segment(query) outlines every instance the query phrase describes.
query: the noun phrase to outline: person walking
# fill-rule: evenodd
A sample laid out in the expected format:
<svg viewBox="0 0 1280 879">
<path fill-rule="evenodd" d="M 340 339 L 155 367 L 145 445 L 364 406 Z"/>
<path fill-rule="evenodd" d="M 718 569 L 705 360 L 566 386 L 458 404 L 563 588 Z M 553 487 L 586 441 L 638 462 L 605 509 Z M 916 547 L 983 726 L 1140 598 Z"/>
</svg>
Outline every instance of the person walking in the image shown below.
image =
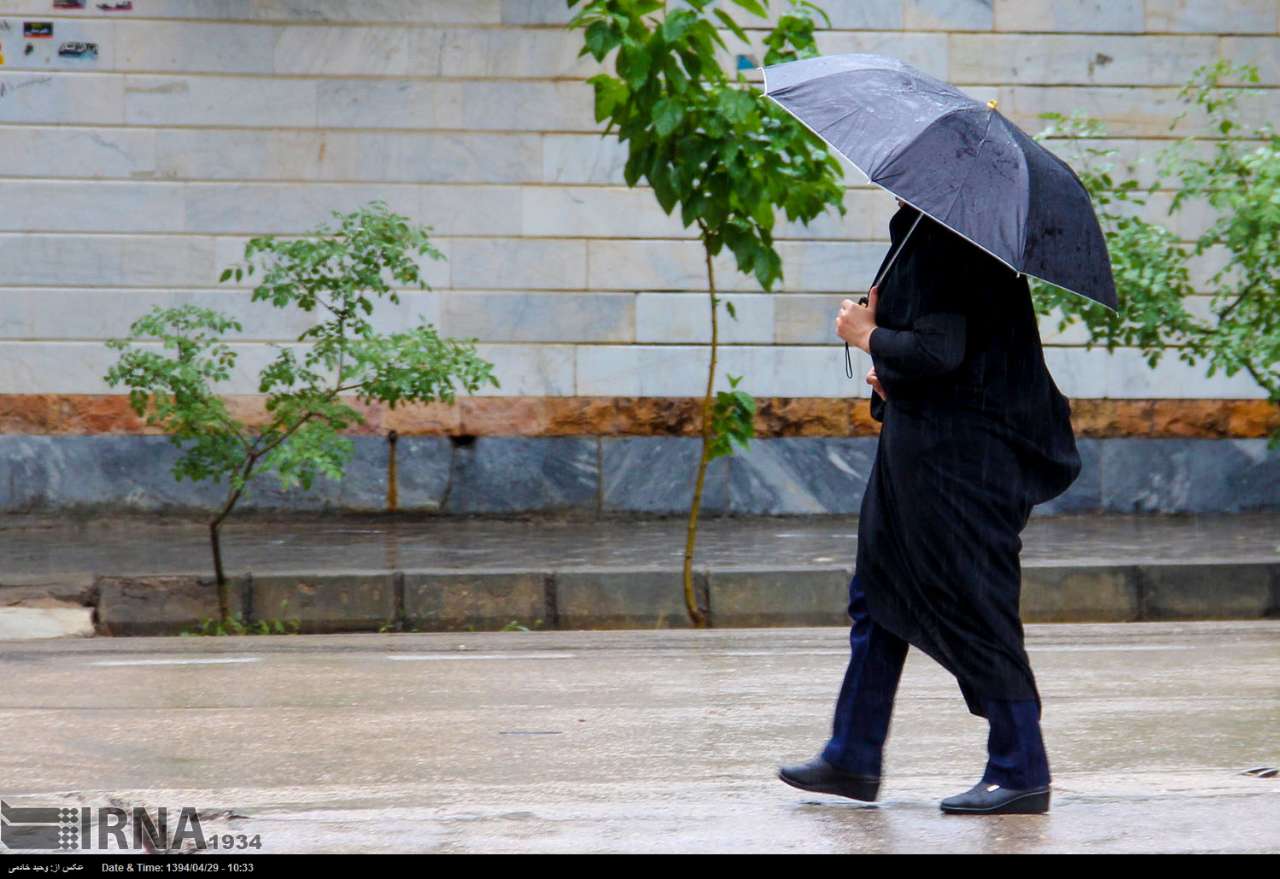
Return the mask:
<svg viewBox="0 0 1280 879">
<path fill-rule="evenodd" d="M 944 813 L 1039 813 L 1049 811 L 1051 772 L 1041 731 L 1042 703 L 1026 650 L 1019 612 L 1021 535 L 1033 506 L 1062 494 L 1082 470 L 1067 403 L 1045 365 L 1035 312 L 1025 276 L 900 199 L 890 226 L 891 247 L 865 306 L 844 299 L 835 323 L 837 336 L 870 355 L 871 414 L 881 425 L 876 454 L 860 511 L 855 569 L 849 588 L 851 657 L 835 706 L 831 737 L 819 755 L 806 763 L 779 767 L 779 779 L 796 788 L 868 801 L 877 799 L 893 703 L 909 644 L 918 648 L 955 675 L 969 712 L 989 721 L 988 760 L 980 781 L 967 791 L 941 801 Z"/>
</svg>

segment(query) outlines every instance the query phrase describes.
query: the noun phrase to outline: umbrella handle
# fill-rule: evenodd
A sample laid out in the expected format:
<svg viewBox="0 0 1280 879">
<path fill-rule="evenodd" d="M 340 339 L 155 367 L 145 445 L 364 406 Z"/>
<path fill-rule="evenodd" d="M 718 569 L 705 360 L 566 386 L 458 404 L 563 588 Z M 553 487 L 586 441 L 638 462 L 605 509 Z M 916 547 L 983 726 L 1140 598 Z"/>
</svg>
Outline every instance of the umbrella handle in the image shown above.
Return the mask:
<svg viewBox="0 0 1280 879">
<path fill-rule="evenodd" d="M 923 211 L 918 210 L 917 218 L 885 267 L 871 287 L 878 287 L 891 268 L 924 215 Z M 854 376 L 849 344 L 846 340 L 845 349 L 846 374 L 851 380 Z M 857 301 L 862 305 L 866 305 L 869 297 L 862 297 Z"/>
</svg>

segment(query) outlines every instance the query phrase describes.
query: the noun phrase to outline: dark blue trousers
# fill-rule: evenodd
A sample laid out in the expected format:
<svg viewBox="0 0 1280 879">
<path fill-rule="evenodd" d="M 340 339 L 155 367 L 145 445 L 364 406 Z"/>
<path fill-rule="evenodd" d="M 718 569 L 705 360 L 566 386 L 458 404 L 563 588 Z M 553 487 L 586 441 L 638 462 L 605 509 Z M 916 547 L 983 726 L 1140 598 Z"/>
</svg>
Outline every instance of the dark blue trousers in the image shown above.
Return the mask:
<svg viewBox="0 0 1280 879">
<path fill-rule="evenodd" d="M 821 755 L 828 763 L 850 772 L 880 777 L 883 747 L 888 735 L 893 703 L 909 645 L 870 618 L 857 574 L 850 583 L 851 657 L 836 704 L 832 736 Z M 981 781 L 1013 789 L 1026 789 L 1050 784 L 1050 771 L 1039 724 L 1040 708 L 1035 700 L 1000 700 L 983 698 L 982 702 L 989 719 L 988 762 Z"/>
</svg>

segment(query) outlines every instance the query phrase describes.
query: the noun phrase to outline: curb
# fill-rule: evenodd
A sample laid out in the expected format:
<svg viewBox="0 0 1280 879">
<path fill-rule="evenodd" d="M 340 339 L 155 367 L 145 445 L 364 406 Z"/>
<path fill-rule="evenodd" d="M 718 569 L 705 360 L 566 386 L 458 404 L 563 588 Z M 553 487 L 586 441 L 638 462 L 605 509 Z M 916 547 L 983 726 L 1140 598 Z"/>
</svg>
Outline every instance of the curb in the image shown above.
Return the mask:
<svg viewBox="0 0 1280 879">
<path fill-rule="evenodd" d="M 233 610 L 248 622 L 294 621 L 303 633 L 370 631 L 490 631 L 513 627 L 534 630 L 688 628 L 679 569 L 575 568 L 553 571 L 514 569 L 295 572 L 240 576 L 232 582 Z M 1023 567 L 1021 614 L 1024 623 L 1068 623 L 1203 620 L 1250 620 L 1280 617 L 1280 562 Z M 694 569 L 698 600 L 715 628 L 847 625 L 847 590 L 853 567 L 807 567 Z M 194 627 L 218 611 L 210 578 L 177 576 L 98 576 L 93 582 L 97 632 L 104 635 L 173 635 Z"/>
</svg>

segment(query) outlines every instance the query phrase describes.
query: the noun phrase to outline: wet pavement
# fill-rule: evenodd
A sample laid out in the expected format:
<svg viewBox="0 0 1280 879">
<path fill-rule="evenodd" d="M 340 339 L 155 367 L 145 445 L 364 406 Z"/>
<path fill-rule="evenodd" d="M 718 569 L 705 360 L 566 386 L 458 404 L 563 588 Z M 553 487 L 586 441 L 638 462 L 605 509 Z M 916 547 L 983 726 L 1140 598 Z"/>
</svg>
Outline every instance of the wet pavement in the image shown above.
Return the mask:
<svg viewBox="0 0 1280 879">
<path fill-rule="evenodd" d="M 1027 626 L 1028 647 L 1044 701 L 1043 727 L 1054 781 L 1052 811 L 1034 816 L 956 816 L 939 813 L 938 801 L 977 782 L 985 759 L 986 722 L 967 713 L 954 678 L 916 650 L 909 653 L 887 746 L 882 801 L 874 806 L 793 790 L 774 779 L 775 764 L 809 758 L 829 734 L 830 711 L 848 654 L 847 629 L 798 629 L 172 638 L 0 643 L 0 740 L 5 743 L 0 795 L 11 805 L 198 806 L 207 816 L 206 831 L 259 834 L 265 852 L 1280 852 L 1280 780 L 1241 775 L 1249 767 L 1280 764 L 1280 621 L 1209 623 Z M 824 539 L 842 547 L 846 539 L 833 529 Z M 1123 530 L 1107 545 L 1124 546 Z"/>
<path fill-rule="evenodd" d="M 318 517 L 232 519 L 223 530 L 224 558 L 229 574 L 335 569 L 375 572 L 417 568 L 467 569 L 603 567 L 642 570 L 680 568 L 684 546 L 685 519 L 490 519 L 459 517 L 416 518 L 328 516 Z M 1031 518 L 1023 533 L 1023 565 L 1098 565 L 1193 562 L 1264 562 L 1280 560 L 1280 511 L 1213 515 L 1085 515 Z M 0 521 L 0 577 L 16 578 L 82 574 L 208 573 L 211 567 L 207 528 L 202 522 L 150 518 L 81 521 L 9 515 Z M 857 517 L 713 518 L 701 520 L 696 564 L 721 569 L 852 563 L 856 551 Z"/>
</svg>

